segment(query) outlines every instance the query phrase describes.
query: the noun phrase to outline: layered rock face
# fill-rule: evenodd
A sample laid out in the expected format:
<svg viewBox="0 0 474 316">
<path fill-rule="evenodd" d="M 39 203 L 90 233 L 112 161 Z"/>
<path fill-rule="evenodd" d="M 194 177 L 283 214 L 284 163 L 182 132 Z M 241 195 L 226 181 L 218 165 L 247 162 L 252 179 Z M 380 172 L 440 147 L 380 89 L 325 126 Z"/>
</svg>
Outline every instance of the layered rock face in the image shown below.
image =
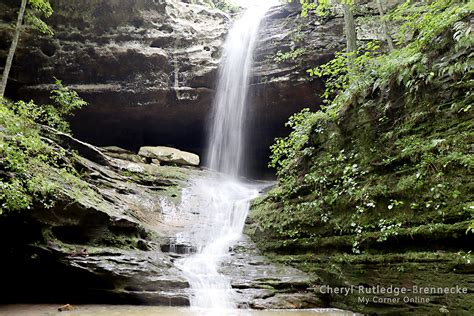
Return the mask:
<svg viewBox="0 0 474 316">
<path fill-rule="evenodd" d="M 54 13 L 48 22 L 56 34 L 50 39 L 31 33 L 23 33 L 15 58 L 7 93 L 9 97 L 25 99 L 30 97 L 45 102 L 55 76 L 78 92 L 90 105 L 77 113 L 72 120 L 73 131 L 78 138 L 102 146 L 115 145 L 137 151 L 142 146 L 168 145 L 203 155 L 206 140 L 209 111 L 212 103 L 221 50 L 231 18 L 223 12 L 201 5 L 171 0 L 121 0 L 112 2 L 90 1 L 53 1 Z M 286 134 L 284 124 L 291 114 L 305 107 L 318 107 L 321 81 L 310 82 L 305 70 L 329 59 L 333 52 L 343 47 L 342 18 L 335 18 L 323 25 L 301 17 L 299 8 L 284 5 L 276 7 L 269 12 L 261 32 L 256 54 L 255 75 L 250 100 L 248 173 L 261 176 L 267 172 L 268 149 L 274 138 Z M 279 51 L 286 52 L 301 46 L 306 47 L 305 66 L 292 59 L 277 63 L 273 60 Z M 2 48 L 0 55 L 5 56 L 8 48 L 10 31 L 5 24 L 0 24 Z M 3 5 L 5 9 L 1 20 L 14 20 L 16 3 L 12 1 Z"/>
<path fill-rule="evenodd" d="M 320 96 L 324 89 L 324 85 L 321 79 L 311 78 L 306 71 L 329 61 L 337 51 L 345 51 L 344 23 L 341 9 L 336 6 L 326 17 L 318 17 L 310 13 L 308 17 L 302 17 L 299 1 L 293 1 L 293 3 L 276 6 L 269 11 L 262 26 L 255 54 L 254 76 L 250 93 L 250 109 L 248 143 L 251 152 L 248 163 L 249 174 L 256 174 L 264 168 L 270 154 L 269 146 L 274 143 L 274 138 L 288 135 L 289 131 L 284 125 L 290 116 L 304 108 L 318 110 L 322 102 Z M 355 14 L 355 19 L 357 31 L 357 38 L 360 43 L 376 40 L 383 41 L 380 18 L 374 1 L 359 1 Z M 383 7 L 387 10 L 394 7 L 400 1 L 396 0 L 382 0 Z"/>
<path fill-rule="evenodd" d="M 48 208 L 39 203 L 30 209 L 3 217 L 0 222 L 0 252 L 7 254 L 0 264 L 2 303 L 27 302 L 81 302 L 180 305 L 188 305 L 189 286 L 182 274 L 174 265 L 169 255 L 160 251 L 160 247 L 173 232 L 173 224 L 167 223 L 162 201 L 176 201 L 182 187 L 187 185 L 187 178 L 201 174 L 199 170 L 147 164 L 138 156 L 123 150 L 118 154 L 118 149 L 101 149 L 73 138 L 67 135 L 43 126 L 43 139 L 67 150 L 73 149 L 80 155 L 70 154 L 72 165 L 83 173 L 82 180 L 72 185 L 64 184 L 54 196 L 55 206 Z"/>
<path fill-rule="evenodd" d="M 283 5 L 272 8 L 268 13 L 262 26 L 255 54 L 254 76 L 250 92 L 250 104 L 248 144 L 254 154 L 249 157 L 249 173 L 255 173 L 258 169 L 263 167 L 262 160 L 266 163 L 270 154 L 269 146 L 274 143 L 274 138 L 288 135 L 289 130 L 284 126 L 290 116 L 304 108 L 318 109 L 321 103 L 319 95 L 323 90 L 323 84 L 321 80 L 313 80 L 307 75 L 306 70 L 326 62 L 331 59 L 335 52 L 344 48 L 345 42 L 343 35 L 343 17 L 334 16 L 324 23 L 316 22 L 311 18 L 301 17 L 301 10 L 298 6 Z M 284 58 L 278 58 L 280 54 L 289 54 L 297 52 L 294 57 Z"/>
<path fill-rule="evenodd" d="M 90 105 L 75 116 L 71 123 L 76 137 L 100 145 L 116 145 L 136 150 L 143 145 L 170 145 L 193 151 L 201 149 L 204 138 L 204 128 L 212 98 L 220 51 L 230 19 L 225 13 L 204 6 L 172 0 L 120 0 L 116 1 L 53 1 L 54 13 L 48 23 L 56 33 L 53 38 L 45 38 L 30 34 L 23 34 L 15 59 L 8 91 L 9 96 L 25 99 L 30 97 L 41 100 L 46 98 L 54 77 L 59 78 L 76 90 Z M 2 43 L 9 43 L 8 30 L 3 24 Z M 11 9 L 9 17 L 16 13 Z M 17 6 L 12 0 L 11 8 Z M 9 45 L 2 45 L 5 50 Z"/>
<path fill-rule="evenodd" d="M 137 151 L 142 146 L 166 145 L 197 153 L 203 158 L 206 145 L 209 111 L 212 104 L 222 45 L 233 18 L 216 9 L 212 9 L 198 1 L 159 0 L 75 1 L 52 1 L 55 12 L 48 22 L 56 34 L 51 38 L 40 37 L 32 32 L 23 32 L 15 58 L 7 92 L 8 96 L 20 99 L 32 98 L 45 102 L 55 76 L 78 91 L 91 105 L 78 112 L 72 120 L 73 131 L 78 138 L 100 146 L 114 145 Z M 270 10 L 261 28 L 255 55 L 254 77 L 249 102 L 247 174 L 257 177 L 272 174 L 267 168 L 269 149 L 275 138 L 289 133 L 284 126 L 289 116 L 305 107 L 317 109 L 322 101 L 318 97 L 322 90 L 322 81 L 309 78 L 305 71 L 329 60 L 335 52 L 344 49 L 343 22 L 341 14 L 337 11 L 325 19 L 305 18 L 300 16 L 300 7 L 296 5 L 279 5 Z M 371 2 L 359 5 L 358 34 L 360 41 L 379 38 L 376 10 Z M 0 23 L 0 65 L 2 65 L 9 46 L 11 30 L 6 23 Z M 9 0 L 2 4 L 1 21 L 12 22 L 15 18 L 17 2 Z M 278 58 L 280 53 L 290 55 L 285 58 Z M 384 6 L 393 5 L 393 0 Z"/>
<path fill-rule="evenodd" d="M 184 240 L 176 241 L 177 233 L 190 230 L 195 223 L 196 213 L 194 208 L 177 209 L 181 190 L 191 184 L 189 180 L 196 177 L 216 176 L 195 167 L 160 166 L 144 157 L 126 151 L 117 147 L 99 148 L 47 127 L 42 127 L 43 140 L 69 151 L 73 148 L 78 154 L 70 154 L 71 165 L 80 170 L 82 177 L 73 185 L 64 184 L 54 196 L 55 204 L 49 208 L 39 203 L 31 209 L 0 218 L 0 252 L 6 255 L 0 263 L 1 291 L 0 303 L 84 303 L 145 304 L 173 306 L 187 306 L 192 292 L 183 272 L 173 264 L 176 259 L 192 255 L 193 242 Z M 232 281 L 239 305 L 257 308 L 287 308 L 320 306 L 320 301 L 308 290 L 314 281 L 304 273 L 292 268 L 272 263 L 260 255 L 251 241 L 242 239 L 223 264 L 222 270 Z"/>
</svg>

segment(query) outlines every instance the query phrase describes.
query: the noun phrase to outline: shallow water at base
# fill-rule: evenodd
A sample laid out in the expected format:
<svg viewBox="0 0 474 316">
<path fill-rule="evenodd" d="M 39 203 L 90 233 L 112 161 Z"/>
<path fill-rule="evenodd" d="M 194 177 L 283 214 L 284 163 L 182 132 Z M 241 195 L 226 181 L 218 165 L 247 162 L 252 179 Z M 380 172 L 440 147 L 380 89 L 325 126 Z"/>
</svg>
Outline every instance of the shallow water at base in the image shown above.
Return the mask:
<svg viewBox="0 0 474 316">
<path fill-rule="evenodd" d="M 216 315 L 216 310 L 212 310 L 171 307 L 145 306 L 111 305 L 81 305 L 75 306 L 75 310 L 62 312 L 58 312 L 58 305 L 7 305 L 5 306 L 0 306 L 0 315 L 5 316 L 33 316 L 42 315 L 83 316 L 180 316 L 268 316 L 327 316 L 354 315 L 353 313 L 332 309 L 291 310 L 220 310 Z"/>
</svg>

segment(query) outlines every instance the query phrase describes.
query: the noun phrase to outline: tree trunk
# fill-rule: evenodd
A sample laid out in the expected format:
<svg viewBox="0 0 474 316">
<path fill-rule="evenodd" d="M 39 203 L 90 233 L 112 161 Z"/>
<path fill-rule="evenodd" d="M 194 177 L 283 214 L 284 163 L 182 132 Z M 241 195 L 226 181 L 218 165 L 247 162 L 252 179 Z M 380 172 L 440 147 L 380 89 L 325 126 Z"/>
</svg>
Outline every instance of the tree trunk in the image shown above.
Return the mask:
<svg viewBox="0 0 474 316">
<path fill-rule="evenodd" d="M 344 25 L 346 40 L 346 45 L 347 43 L 346 49 L 348 53 L 357 51 L 356 34 L 356 30 L 355 25 L 354 18 L 351 6 L 348 2 L 348 0 L 345 0 L 342 5 L 343 6 L 344 18 Z"/>
<path fill-rule="evenodd" d="M 13 59 L 18 43 L 25 11 L 28 0 L 22 0 L 20 10 L 18 16 L 15 32 L 12 43 L 10 47 L 5 66 L 3 73 L 0 89 L 0 98 L 4 96 L 5 91 L 9 75 L 10 70 L 12 65 Z"/>
<path fill-rule="evenodd" d="M 387 23 L 387 22 L 384 17 L 384 11 L 383 7 L 382 0 L 376 0 L 378 9 L 381 19 L 384 36 L 388 45 L 389 49 L 389 51 L 392 51 L 394 47 L 393 41 L 391 35 L 390 37 L 389 29 Z"/>
</svg>

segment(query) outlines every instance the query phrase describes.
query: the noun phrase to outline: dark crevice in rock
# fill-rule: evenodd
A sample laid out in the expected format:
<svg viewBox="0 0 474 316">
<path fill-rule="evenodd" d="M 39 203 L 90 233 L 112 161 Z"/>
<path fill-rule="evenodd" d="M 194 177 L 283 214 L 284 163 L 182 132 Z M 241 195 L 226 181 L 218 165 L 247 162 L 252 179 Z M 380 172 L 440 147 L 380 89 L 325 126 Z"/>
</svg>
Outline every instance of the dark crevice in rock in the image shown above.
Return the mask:
<svg viewBox="0 0 474 316">
<path fill-rule="evenodd" d="M 57 50 L 57 49 L 54 44 L 53 44 L 46 42 L 41 45 L 40 49 L 43 54 L 48 57 L 53 57 L 55 54 Z"/>
<path fill-rule="evenodd" d="M 177 244 L 173 245 L 167 244 L 165 244 L 160 246 L 162 252 L 168 253 L 183 254 L 189 254 L 196 253 L 196 248 L 190 245 Z"/>
</svg>

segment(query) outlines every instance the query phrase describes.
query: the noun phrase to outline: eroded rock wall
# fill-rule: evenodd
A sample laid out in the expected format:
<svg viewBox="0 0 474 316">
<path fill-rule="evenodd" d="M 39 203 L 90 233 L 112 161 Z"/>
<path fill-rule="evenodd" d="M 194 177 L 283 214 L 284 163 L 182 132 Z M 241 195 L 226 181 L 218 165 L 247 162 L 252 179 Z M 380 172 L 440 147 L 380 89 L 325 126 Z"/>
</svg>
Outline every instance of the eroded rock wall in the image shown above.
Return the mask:
<svg viewBox="0 0 474 316">
<path fill-rule="evenodd" d="M 55 76 L 76 90 L 91 104 L 77 113 L 71 122 L 76 137 L 98 145 L 116 145 L 135 150 L 144 145 L 169 145 L 202 154 L 206 141 L 208 116 L 213 97 L 222 45 L 232 20 L 227 14 L 207 6 L 172 0 L 121 0 L 112 2 L 94 1 L 53 1 L 54 15 L 47 21 L 56 34 L 51 38 L 43 37 L 31 31 L 23 32 L 15 58 L 7 93 L 12 98 L 46 100 Z M 273 57 L 282 49 L 304 43 L 312 53 L 307 61 L 311 64 L 326 60 L 332 52 L 343 45 L 341 19 L 336 19 L 325 26 L 309 23 L 307 19 L 301 18 L 297 7 L 279 6 L 270 11 L 262 28 L 256 56 L 254 87 L 250 97 L 252 117 L 257 119 L 250 123 L 249 144 L 249 173 L 265 174 L 269 146 L 275 137 L 285 134 L 284 123 L 291 114 L 306 106 L 316 107 L 318 103 L 317 92 L 321 86 L 320 81 L 308 84 L 304 68 L 299 62 L 274 63 Z M 14 20 L 16 3 L 8 0 L 2 7 L 4 12 L 0 26 L 1 56 L 6 56 L 11 30 L 7 23 Z"/>
<path fill-rule="evenodd" d="M 290 116 L 304 108 L 318 110 L 322 102 L 320 96 L 324 89 L 323 80 L 309 77 L 307 70 L 323 64 L 332 59 L 336 52 L 345 50 L 344 24 L 342 10 L 336 5 L 327 16 L 319 17 L 312 13 L 305 17 L 301 16 L 301 8 L 298 0 L 272 8 L 268 13 L 267 17 L 261 28 L 260 39 L 256 49 L 255 58 L 254 77 L 250 97 L 251 102 L 248 139 L 250 150 L 253 154 L 249 156 L 249 167 L 250 173 L 255 173 L 265 167 L 261 159 L 267 163 L 270 153 L 269 146 L 274 143 L 274 138 L 288 135 L 289 131 L 284 125 Z M 378 10 L 374 1 L 358 1 L 355 14 L 355 19 L 359 44 L 375 40 L 382 41 L 382 46 L 384 39 Z M 397 0 L 382 0 L 383 7 L 388 11 L 401 1 Z M 396 25 L 390 25 L 391 32 L 396 32 Z"/>
<path fill-rule="evenodd" d="M 209 113 L 213 98 L 221 52 L 226 33 L 234 18 L 219 10 L 210 8 L 205 2 L 171 0 L 63 1 L 53 0 L 54 15 L 47 21 L 56 34 L 51 38 L 42 37 L 30 30 L 22 34 L 14 62 L 7 91 L 8 96 L 18 99 L 32 98 L 45 102 L 55 76 L 74 89 L 91 104 L 77 113 L 72 119 L 73 131 L 79 139 L 101 146 L 115 145 L 134 150 L 144 146 L 166 145 L 197 153 L 203 157 L 206 144 Z M 318 98 L 323 86 L 321 80 L 311 80 L 305 71 L 329 60 L 335 52 L 344 49 L 343 22 L 341 14 L 336 11 L 327 18 L 301 17 L 298 5 L 283 4 L 270 9 L 262 26 L 256 51 L 249 110 L 247 173 L 258 178 L 273 173 L 266 168 L 270 147 L 275 137 L 287 135 L 284 125 L 290 115 L 306 107 L 317 109 L 322 101 Z M 6 0 L 2 5 L 0 29 L 0 66 L 9 47 L 11 29 L 7 25 L 15 19 L 17 2 Z M 366 17 L 378 17 L 375 10 L 369 2 L 357 14 L 359 34 L 361 40 L 377 39 L 377 18 L 371 20 Z M 293 59 L 277 60 L 278 53 L 285 53 L 300 51 Z"/>
<path fill-rule="evenodd" d="M 46 99 L 55 76 L 78 91 L 78 93 L 91 104 L 72 119 L 72 127 L 77 137 L 99 145 L 118 145 L 136 150 L 143 145 L 179 145 L 185 149 L 197 151 L 202 147 L 205 120 L 211 103 L 220 52 L 230 18 L 223 12 L 200 5 L 171 0 L 119 0 L 115 1 L 53 1 L 54 14 L 48 21 L 55 33 L 53 38 L 40 37 L 30 32 L 22 34 L 11 75 L 8 92 L 10 97 L 26 99 L 30 97 L 41 100 Z M 2 24 L 1 43 L 7 43 L 9 30 Z M 9 45 L 1 45 L 5 50 Z M 15 10 L 9 10 L 12 16 Z"/>
</svg>

